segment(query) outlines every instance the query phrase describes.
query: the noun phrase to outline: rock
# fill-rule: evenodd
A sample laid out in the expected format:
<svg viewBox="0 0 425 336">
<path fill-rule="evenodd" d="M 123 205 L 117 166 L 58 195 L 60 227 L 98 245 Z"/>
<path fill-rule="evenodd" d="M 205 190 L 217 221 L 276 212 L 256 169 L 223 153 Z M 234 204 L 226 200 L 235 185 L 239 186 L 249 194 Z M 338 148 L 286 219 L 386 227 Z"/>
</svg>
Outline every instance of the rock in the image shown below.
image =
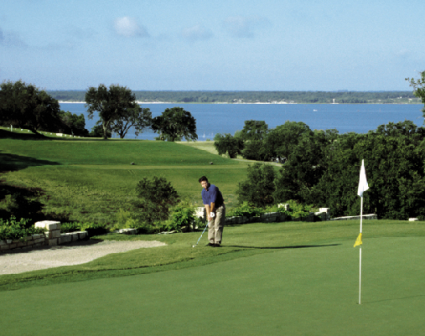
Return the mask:
<svg viewBox="0 0 425 336">
<path fill-rule="evenodd" d="M 211 165 L 213 165 L 213 162 L 208 163 Z"/>
<path fill-rule="evenodd" d="M 135 165 L 135 163 L 133 162 L 129 163 L 132 165 Z"/>
</svg>

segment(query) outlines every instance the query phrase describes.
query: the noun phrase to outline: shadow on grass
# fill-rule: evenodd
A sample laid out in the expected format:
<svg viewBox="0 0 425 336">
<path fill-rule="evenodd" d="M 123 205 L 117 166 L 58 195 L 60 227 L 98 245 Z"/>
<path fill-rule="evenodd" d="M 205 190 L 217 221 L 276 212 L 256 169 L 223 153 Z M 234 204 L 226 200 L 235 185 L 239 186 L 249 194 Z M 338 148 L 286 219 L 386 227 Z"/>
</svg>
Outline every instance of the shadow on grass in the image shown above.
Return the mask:
<svg viewBox="0 0 425 336">
<path fill-rule="evenodd" d="M 224 245 L 222 246 L 231 247 L 241 248 L 256 249 L 288 249 L 307 248 L 326 247 L 338 246 L 342 244 L 325 244 L 323 245 L 304 245 L 288 246 L 268 247 L 245 246 L 241 245 Z"/>
<path fill-rule="evenodd" d="M 3 153 L 0 150 L 0 172 L 21 170 L 26 168 L 35 166 L 52 165 L 60 165 L 60 163 L 52 161 L 36 159 L 31 157 L 23 156 L 15 154 Z"/>
<path fill-rule="evenodd" d="M 37 133 L 27 132 L 29 133 L 17 133 L 4 130 L 0 129 L 0 138 L 6 139 L 10 139 L 29 140 L 48 140 L 49 138 L 41 134 Z"/>
</svg>

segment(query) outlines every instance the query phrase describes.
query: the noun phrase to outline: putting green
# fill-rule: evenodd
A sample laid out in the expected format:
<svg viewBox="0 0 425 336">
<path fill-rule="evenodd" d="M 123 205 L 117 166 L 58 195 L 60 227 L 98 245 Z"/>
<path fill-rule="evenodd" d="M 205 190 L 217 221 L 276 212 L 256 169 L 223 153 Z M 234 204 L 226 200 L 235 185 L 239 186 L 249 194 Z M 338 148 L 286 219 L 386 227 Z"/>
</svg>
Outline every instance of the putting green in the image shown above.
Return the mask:
<svg viewBox="0 0 425 336">
<path fill-rule="evenodd" d="M 29 288 L 0 293 L 0 322 L 2 333 L 9 335 L 114 335 L 118 334 L 129 335 L 421 335 L 424 331 L 423 307 L 425 303 L 425 290 L 423 284 L 425 269 L 423 262 L 425 237 L 382 238 L 370 239 L 365 237 L 363 249 L 363 272 L 362 305 L 358 305 L 358 248 L 352 248 L 354 241 L 324 241 L 305 247 L 276 249 L 268 253 L 182 270 Z"/>
</svg>

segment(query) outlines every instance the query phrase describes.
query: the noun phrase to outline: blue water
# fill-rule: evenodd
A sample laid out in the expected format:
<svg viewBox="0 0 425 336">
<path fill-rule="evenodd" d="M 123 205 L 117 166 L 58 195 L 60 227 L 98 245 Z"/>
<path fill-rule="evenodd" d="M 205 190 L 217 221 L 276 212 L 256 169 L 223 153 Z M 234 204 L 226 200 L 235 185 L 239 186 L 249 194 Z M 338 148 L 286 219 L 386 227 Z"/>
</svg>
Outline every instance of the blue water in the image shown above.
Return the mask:
<svg viewBox="0 0 425 336">
<path fill-rule="evenodd" d="M 152 112 L 153 117 L 160 115 L 166 108 L 181 107 L 190 112 L 196 120 L 199 141 L 213 138 L 216 133 L 233 133 L 243 128 L 245 120 L 264 120 L 271 129 L 283 124 L 288 120 L 305 122 L 311 129 L 336 129 L 341 133 L 351 132 L 364 133 L 376 129 L 379 125 L 407 120 L 412 120 L 418 127 L 423 125 L 422 109 L 423 105 L 419 104 L 406 105 L 384 104 L 143 104 L 142 107 L 149 108 Z M 61 109 L 67 111 L 78 114 L 84 113 L 86 119 L 86 128 L 90 131 L 98 119 L 97 115 L 91 120 L 87 118 L 87 112 L 84 104 L 68 103 L 61 103 Z M 138 135 L 138 139 L 144 139 L 153 140 L 157 135 L 148 130 Z M 130 130 L 126 138 L 135 139 L 134 131 Z M 118 137 L 115 133 L 112 137 Z"/>
</svg>

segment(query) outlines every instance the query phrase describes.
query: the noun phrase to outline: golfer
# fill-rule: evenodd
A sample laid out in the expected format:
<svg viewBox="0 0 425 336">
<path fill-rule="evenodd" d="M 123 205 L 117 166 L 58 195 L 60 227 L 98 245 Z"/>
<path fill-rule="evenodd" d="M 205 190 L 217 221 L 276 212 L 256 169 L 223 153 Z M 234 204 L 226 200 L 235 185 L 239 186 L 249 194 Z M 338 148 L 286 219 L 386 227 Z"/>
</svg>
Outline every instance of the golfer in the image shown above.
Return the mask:
<svg viewBox="0 0 425 336">
<path fill-rule="evenodd" d="M 202 198 L 206 211 L 207 218 L 208 222 L 208 238 L 209 242 L 207 246 L 217 247 L 221 247 L 223 228 L 225 221 L 225 209 L 224 200 L 222 195 L 218 188 L 214 185 L 209 183 L 207 178 L 203 175 L 199 180 L 203 189 L 202 192 Z"/>
</svg>

